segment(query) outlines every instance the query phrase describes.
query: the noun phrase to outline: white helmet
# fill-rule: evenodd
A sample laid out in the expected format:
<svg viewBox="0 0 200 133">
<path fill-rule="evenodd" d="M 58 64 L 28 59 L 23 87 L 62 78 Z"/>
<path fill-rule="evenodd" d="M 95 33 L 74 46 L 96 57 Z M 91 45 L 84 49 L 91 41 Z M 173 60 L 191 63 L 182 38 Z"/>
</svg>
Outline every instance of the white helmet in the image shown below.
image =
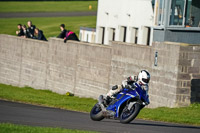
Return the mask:
<svg viewBox="0 0 200 133">
<path fill-rule="evenodd" d="M 148 73 L 146 70 L 142 70 L 138 75 L 138 81 L 140 81 L 143 85 L 144 83 L 144 85 L 149 83 L 150 77 L 149 71 Z"/>
</svg>

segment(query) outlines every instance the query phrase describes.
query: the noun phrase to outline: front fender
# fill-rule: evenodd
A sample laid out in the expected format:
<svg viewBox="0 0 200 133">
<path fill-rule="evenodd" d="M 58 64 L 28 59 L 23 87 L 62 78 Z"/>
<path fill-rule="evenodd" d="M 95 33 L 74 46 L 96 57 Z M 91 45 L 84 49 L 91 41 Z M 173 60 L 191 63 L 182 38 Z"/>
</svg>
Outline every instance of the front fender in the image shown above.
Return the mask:
<svg viewBox="0 0 200 133">
<path fill-rule="evenodd" d="M 117 109 L 116 113 L 116 117 L 119 117 L 121 109 L 123 109 L 127 102 L 129 100 L 133 98 L 134 98 L 136 97 L 126 96 L 128 95 L 124 96 L 122 100 L 120 100 L 119 105 L 118 107 L 117 105 L 116 111 Z"/>
</svg>

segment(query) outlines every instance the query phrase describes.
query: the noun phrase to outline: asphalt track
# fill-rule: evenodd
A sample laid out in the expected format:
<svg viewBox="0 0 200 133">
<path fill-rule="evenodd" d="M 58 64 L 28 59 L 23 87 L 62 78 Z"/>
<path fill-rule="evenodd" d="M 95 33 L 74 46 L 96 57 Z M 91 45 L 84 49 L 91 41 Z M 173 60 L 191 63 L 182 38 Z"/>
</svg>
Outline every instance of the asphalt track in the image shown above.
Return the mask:
<svg viewBox="0 0 200 133">
<path fill-rule="evenodd" d="M 110 133 L 199 133 L 200 131 L 200 127 L 191 126 L 175 124 L 159 122 L 139 120 L 134 120 L 132 123 L 128 124 L 122 124 L 118 122 L 120 121 L 114 120 L 110 120 L 106 119 L 99 122 L 93 121 L 89 118 L 89 114 L 59 109 L 46 107 L 36 106 L 28 104 L 25 104 L 12 102 L 0 100 L 0 123 L 6 122 L 10 123 L 26 125 L 46 127 L 58 127 L 70 129 L 75 129 L 92 131 L 96 131 Z"/>
<path fill-rule="evenodd" d="M 80 16 L 96 16 L 97 14 L 96 10 L 95 12 L 38 12 L 22 13 L 0 13 L 0 18 L 22 18 L 26 17 L 24 18 L 35 17 L 65 17 Z"/>
</svg>

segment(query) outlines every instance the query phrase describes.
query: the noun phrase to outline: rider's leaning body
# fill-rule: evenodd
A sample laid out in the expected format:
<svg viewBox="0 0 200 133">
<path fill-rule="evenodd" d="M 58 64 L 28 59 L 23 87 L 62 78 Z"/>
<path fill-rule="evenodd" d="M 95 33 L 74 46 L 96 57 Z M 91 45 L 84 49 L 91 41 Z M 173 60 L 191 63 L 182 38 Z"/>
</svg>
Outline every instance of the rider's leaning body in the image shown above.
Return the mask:
<svg viewBox="0 0 200 133">
<path fill-rule="evenodd" d="M 120 90 L 121 92 L 123 88 L 133 88 L 137 87 L 135 85 L 136 82 L 145 92 L 146 90 L 146 94 L 148 98 L 148 93 L 149 88 L 148 84 L 150 79 L 150 75 L 148 71 L 144 70 L 143 70 L 137 75 L 139 76 L 129 76 L 126 80 L 122 81 L 122 85 L 117 85 L 113 86 L 111 90 L 108 90 L 110 91 L 106 94 L 105 99 L 107 101 L 109 101 L 109 99 L 114 98 L 116 94 L 120 92 Z M 150 103 L 149 100 L 149 98 L 148 101 L 145 102 L 145 105 L 148 105 Z"/>
</svg>

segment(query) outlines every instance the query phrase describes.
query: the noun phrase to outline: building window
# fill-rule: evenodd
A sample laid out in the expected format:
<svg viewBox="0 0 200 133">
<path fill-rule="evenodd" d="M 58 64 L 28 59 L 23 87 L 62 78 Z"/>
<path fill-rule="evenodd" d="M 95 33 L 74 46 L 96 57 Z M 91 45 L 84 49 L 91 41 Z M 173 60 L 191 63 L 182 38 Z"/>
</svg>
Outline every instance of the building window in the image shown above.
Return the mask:
<svg viewBox="0 0 200 133">
<path fill-rule="evenodd" d="M 180 26 L 193 27 L 199 27 L 200 19 L 200 1 L 198 0 L 171 0 L 171 5 L 170 20 L 169 24 L 172 25 Z"/>
<path fill-rule="evenodd" d="M 155 26 L 159 26 L 181 27 L 200 27 L 200 6 L 200 0 L 153 0 L 152 3 L 152 4 L 154 8 L 154 24 Z"/>
<path fill-rule="evenodd" d="M 193 25 L 193 21 L 191 20 L 194 18 L 191 18 L 191 8 L 192 0 L 189 0 L 186 4 L 186 21 L 185 19 L 186 23 L 185 21 L 186 26 L 190 27 L 191 26 Z"/>
<path fill-rule="evenodd" d="M 150 45 L 151 33 L 151 28 L 149 27 L 147 27 L 147 45 Z"/>
<path fill-rule="evenodd" d="M 200 0 L 188 0 L 187 4 L 187 8 L 186 13 L 187 11 L 186 16 L 186 26 L 188 23 L 189 27 L 200 27 Z"/>
<path fill-rule="evenodd" d="M 105 27 L 99 27 L 98 36 L 97 44 L 98 43 L 104 44 L 104 40 L 105 32 Z"/>
<path fill-rule="evenodd" d="M 132 28 L 131 31 L 131 43 L 133 43 L 137 44 L 138 36 L 138 28 Z"/>
<path fill-rule="evenodd" d="M 186 0 L 172 0 L 171 3 L 170 19 L 170 25 L 175 25 L 184 26 L 185 22 L 184 24 L 185 14 L 185 12 Z"/>
<path fill-rule="evenodd" d="M 109 31 L 109 41 L 115 41 L 115 28 L 110 28 Z"/>
<path fill-rule="evenodd" d="M 121 26 L 120 29 L 120 39 L 119 37 L 120 40 L 118 41 L 126 42 L 126 35 L 127 27 Z"/>
<path fill-rule="evenodd" d="M 157 0 L 155 4 L 155 25 L 160 26 L 164 25 L 164 8 L 165 6 L 164 5 L 165 1 L 163 0 Z"/>
<path fill-rule="evenodd" d="M 89 35 L 87 33 L 87 40 L 85 41 L 89 42 Z"/>
</svg>

